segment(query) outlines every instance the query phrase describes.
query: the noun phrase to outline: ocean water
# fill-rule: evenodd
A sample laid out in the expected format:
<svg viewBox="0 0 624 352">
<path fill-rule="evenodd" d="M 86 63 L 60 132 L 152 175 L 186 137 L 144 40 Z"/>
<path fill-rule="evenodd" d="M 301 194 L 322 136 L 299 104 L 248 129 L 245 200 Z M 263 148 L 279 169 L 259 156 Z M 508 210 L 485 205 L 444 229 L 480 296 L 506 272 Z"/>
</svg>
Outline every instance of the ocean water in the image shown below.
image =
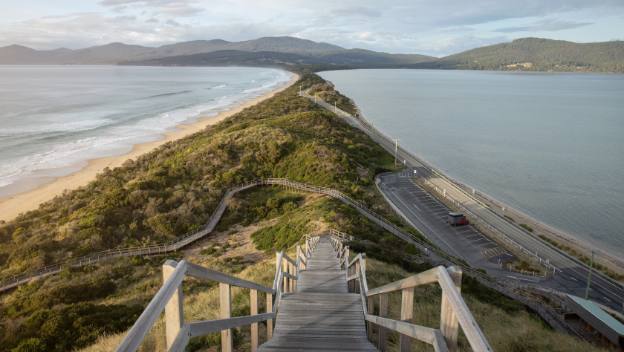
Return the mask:
<svg viewBox="0 0 624 352">
<path fill-rule="evenodd" d="M 470 71 L 418 70 L 355 70 L 322 72 L 321 76 L 333 82 L 339 90 L 355 100 L 365 116 L 378 128 L 390 136 L 399 138 L 402 146 L 431 163 L 449 175 L 544 222 L 581 238 L 619 257 L 624 257 L 624 75 L 545 73 L 518 73 Z"/>
<path fill-rule="evenodd" d="M 0 197 L 6 196 L 27 190 L 48 179 L 70 173 L 84 167 L 90 158 L 119 155 L 129 152 L 135 144 L 157 140 L 180 124 L 193 122 L 200 117 L 216 115 L 232 106 L 259 96 L 290 80 L 290 73 L 276 69 L 231 67 L 213 68 L 98 66 L 0 66 Z"/>
</svg>

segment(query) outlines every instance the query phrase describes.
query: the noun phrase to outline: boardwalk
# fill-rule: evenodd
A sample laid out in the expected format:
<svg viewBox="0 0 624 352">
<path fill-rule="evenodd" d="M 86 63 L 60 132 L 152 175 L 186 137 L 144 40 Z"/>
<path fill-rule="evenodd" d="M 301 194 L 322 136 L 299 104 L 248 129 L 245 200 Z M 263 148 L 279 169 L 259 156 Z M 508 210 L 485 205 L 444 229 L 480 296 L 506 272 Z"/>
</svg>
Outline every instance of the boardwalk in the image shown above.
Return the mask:
<svg viewBox="0 0 624 352">
<path fill-rule="evenodd" d="M 331 244 L 328 236 L 323 236 L 309 261 L 307 270 L 301 272 L 296 293 L 286 295 L 280 305 L 277 317 L 277 322 L 273 338 L 260 347 L 259 351 L 377 351 L 373 345 L 367 340 L 361 300 L 359 294 L 348 293 L 345 270 L 340 270 L 336 253 Z"/>
<path fill-rule="evenodd" d="M 368 341 L 364 322 L 377 326 L 377 340 L 381 350 L 385 350 L 389 331 L 399 333 L 401 350 L 409 351 L 413 339 L 432 345 L 435 352 L 456 351 L 458 334 L 460 326 L 474 352 L 493 352 L 490 346 L 460 294 L 461 272 L 460 268 L 438 266 L 412 276 L 369 290 L 366 278 L 366 257 L 363 252 L 348 262 L 350 250 L 344 241 L 351 237 L 334 229 L 321 236 L 315 234 L 303 236 L 303 246 L 297 245 L 296 261 L 282 251 L 277 253 L 274 285 L 269 287 L 214 271 L 183 260 L 177 262 L 170 260 L 163 265 L 164 283 L 117 348 L 117 352 L 135 352 L 163 312 L 165 313 L 165 332 L 168 351 L 184 351 L 190 338 L 221 332 L 221 352 L 233 352 L 232 328 L 251 326 L 251 351 L 376 351 L 375 347 Z M 186 275 L 197 279 L 219 282 L 219 319 L 186 322 L 184 318 L 182 283 Z M 435 328 L 413 324 L 410 320 L 413 315 L 414 287 L 437 283 L 442 290 L 440 328 Z M 232 317 L 232 287 L 249 289 L 251 315 Z M 388 317 L 388 293 L 401 292 L 401 321 Z M 267 342 L 258 349 L 259 332 L 258 323 L 267 321 Z M 266 297 L 266 313 L 258 312 L 258 292 L 263 292 Z M 362 304 L 371 305 L 374 299 L 379 301 L 379 316 Z M 356 285 L 360 290 L 349 289 L 347 283 Z"/>
</svg>

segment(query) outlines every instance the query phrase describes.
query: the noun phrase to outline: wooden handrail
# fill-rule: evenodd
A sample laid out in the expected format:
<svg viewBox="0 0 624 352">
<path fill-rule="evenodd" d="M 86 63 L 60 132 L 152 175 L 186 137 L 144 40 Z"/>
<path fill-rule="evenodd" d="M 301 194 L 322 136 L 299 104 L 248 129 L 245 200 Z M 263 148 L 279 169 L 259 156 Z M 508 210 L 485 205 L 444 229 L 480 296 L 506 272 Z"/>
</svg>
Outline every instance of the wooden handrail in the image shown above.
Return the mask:
<svg viewBox="0 0 624 352">
<path fill-rule="evenodd" d="M 216 281 L 238 287 L 252 289 L 262 292 L 273 294 L 276 293 L 274 289 L 266 287 L 250 281 L 234 277 L 220 272 L 214 271 L 198 265 L 190 263 L 186 263 L 188 267 L 187 271 L 187 275 L 195 277 L 199 279 Z"/>
<path fill-rule="evenodd" d="M 343 246 L 344 237 L 332 235 L 331 241 L 340 259 L 344 260 L 349 291 L 360 293 L 365 320 L 369 323 L 368 334 L 370 339 L 372 332 L 372 323 L 379 328 L 379 350 L 385 350 L 386 329 L 400 333 L 400 351 L 409 351 L 412 338 L 432 345 L 435 351 L 457 351 L 458 347 L 457 342 L 459 327 L 461 327 L 470 345 L 474 351 L 485 352 L 493 351 L 460 294 L 462 272 L 460 268 L 439 266 L 409 277 L 369 290 L 366 278 L 366 260 L 365 254 L 361 253 L 355 256 L 351 261 L 348 257 L 348 246 Z M 436 329 L 417 325 L 407 322 L 413 317 L 414 287 L 437 282 L 441 286 L 442 292 L 441 320 L 440 329 Z M 401 320 L 387 318 L 388 308 L 388 294 L 400 290 L 402 294 L 401 313 Z M 378 298 L 380 309 L 379 315 L 372 314 L 373 304 L 373 298 Z"/>
<path fill-rule="evenodd" d="M 282 251 L 276 253 L 276 270 L 273 284 L 271 288 L 187 262 L 183 260 L 178 263 L 169 259 L 163 266 L 164 283 L 122 341 L 116 350 L 117 352 L 136 351 L 157 319 L 164 310 L 167 347 L 169 351 L 183 351 L 191 337 L 200 336 L 219 331 L 221 332 L 221 348 L 223 352 L 229 352 L 233 350 L 231 329 L 242 326 L 251 325 L 251 351 L 256 352 L 258 347 L 258 322 L 267 321 L 267 338 L 271 339 L 273 331 L 273 321 L 277 315 L 282 294 L 293 292 L 296 288 L 302 261 L 306 262 L 310 255 L 301 253 L 300 246 L 297 246 L 297 261 L 293 260 Z M 219 290 L 220 306 L 219 319 L 184 323 L 182 283 L 186 275 L 199 279 L 219 282 Z M 231 286 L 250 289 L 250 315 L 231 318 Z M 258 292 L 266 293 L 267 312 L 258 314 Z M 319 236 L 305 236 L 305 247 L 310 250 L 315 249 Z"/>
<path fill-rule="evenodd" d="M 440 331 L 440 330 L 422 326 L 398 320 L 391 319 L 369 314 L 366 314 L 366 320 L 384 328 L 397 332 L 403 336 L 407 336 L 414 339 L 425 342 L 433 346 L 435 352 L 449 351 L 448 350 L 446 343 Z"/>
<path fill-rule="evenodd" d="M 189 323 L 189 331 L 190 337 L 201 336 L 212 333 L 241 326 L 250 325 L 254 323 L 265 321 L 269 319 L 275 319 L 276 314 L 272 312 L 236 317 L 225 319 L 202 321 L 198 321 Z"/>
<path fill-rule="evenodd" d="M 296 265 L 296 262 L 292 259 L 285 253 L 284 252 L 283 258 L 287 261 L 291 263 L 292 265 Z"/>
<path fill-rule="evenodd" d="M 175 270 L 165 282 L 161 288 L 154 297 L 129 331 L 118 347 L 116 351 L 136 351 L 140 344 L 151 327 L 164 309 L 166 304 L 171 298 L 182 282 L 187 268 L 187 262 L 183 260 L 178 263 L 169 259 L 163 266 L 174 266 Z"/>
<path fill-rule="evenodd" d="M 420 273 L 385 285 L 380 287 L 375 288 L 368 291 L 367 296 L 371 297 L 370 296 L 398 291 L 408 288 L 413 288 L 422 285 L 436 282 L 438 279 L 438 271 L 440 267 L 436 267 Z"/>
</svg>

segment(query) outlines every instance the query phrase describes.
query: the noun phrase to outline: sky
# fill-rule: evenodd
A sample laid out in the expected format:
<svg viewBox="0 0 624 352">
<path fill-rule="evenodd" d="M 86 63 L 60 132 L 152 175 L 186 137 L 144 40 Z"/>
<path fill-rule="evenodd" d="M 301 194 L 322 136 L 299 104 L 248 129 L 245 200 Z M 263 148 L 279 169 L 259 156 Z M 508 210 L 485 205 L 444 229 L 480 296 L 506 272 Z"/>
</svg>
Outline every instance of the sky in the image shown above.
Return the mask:
<svg viewBox="0 0 624 352">
<path fill-rule="evenodd" d="M 0 46 L 18 44 L 38 49 L 50 49 L 64 47 L 72 49 L 117 42 L 150 46 L 155 46 L 182 41 L 205 39 L 246 40 L 266 36 L 291 36 L 335 44 L 348 48 L 359 48 L 398 53 L 416 53 L 437 56 L 442 56 L 485 45 L 504 42 L 523 37 L 538 37 L 583 42 L 624 40 L 624 0 L 390 0 L 382 1 L 360 0 L 100 0 L 0 0 L 3 9 L 0 18 Z"/>
</svg>

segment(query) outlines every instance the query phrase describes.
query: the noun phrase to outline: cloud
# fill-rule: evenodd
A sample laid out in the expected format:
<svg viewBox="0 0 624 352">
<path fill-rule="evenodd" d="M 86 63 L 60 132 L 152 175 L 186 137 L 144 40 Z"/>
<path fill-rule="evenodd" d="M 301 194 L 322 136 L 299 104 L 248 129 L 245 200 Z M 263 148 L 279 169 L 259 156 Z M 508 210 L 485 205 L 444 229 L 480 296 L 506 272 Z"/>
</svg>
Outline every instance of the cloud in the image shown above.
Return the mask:
<svg viewBox="0 0 624 352">
<path fill-rule="evenodd" d="M 171 26 L 178 27 L 182 25 L 178 22 L 174 20 L 170 19 L 166 21 L 166 24 Z"/>
<path fill-rule="evenodd" d="M 517 26 L 505 27 L 499 28 L 494 31 L 499 32 L 506 33 L 525 32 L 542 32 L 547 31 L 551 32 L 582 27 L 594 24 L 591 22 L 580 22 L 561 20 L 548 20 L 544 19 L 525 26 Z"/>
<path fill-rule="evenodd" d="M 123 42 L 135 44 L 151 45 L 151 44 L 178 40 L 177 31 L 161 31 L 161 29 L 170 27 L 139 21 L 133 16 L 103 16 L 102 14 L 90 12 L 91 13 L 78 13 L 62 16 L 47 17 L 19 22 L 14 24 L 9 28 L 0 28 L 0 38 L 10 38 L 11 41 L 38 48 L 50 49 L 58 47 L 80 48 L 88 46 L 106 44 L 112 42 Z"/>
<path fill-rule="evenodd" d="M 79 47 L 122 41 L 132 44 L 151 45 L 168 44 L 172 42 L 202 39 L 246 40 L 264 36 L 287 35 L 332 43 L 349 48 L 357 47 L 390 52 L 421 53 L 439 56 L 487 44 L 506 41 L 523 36 L 539 36 L 546 32 L 556 39 L 584 41 L 596 41 L 619 37 L 624 20 L 619 14 L 624 12 L 624 1 L 620 0 L 403 0 L 391 0 L 382 4 L 377 0 L 315 0 L 98 0 L 101 7 L 90 13 L 66 13 L 53 19 L 40 15 L 47 10 L 40 8 L 0 21 L 0 45 L 17 43 L 42 48 L 52 48 L 60 46 Z M 615 24 L 604 30 L 605 18 Z M 582 33 L 566 31 L 584 26 Z M 64 0 L 68 3 L 82 0 Z M 134 21 L 125 16 L 135 16 Z"/>
<path fill-rule="evenodd" d="M 355 6 L 353 7 L 346 7 L 333 10 L 332 13 L 333 16 L 347 17 L 349 16 L 372 17 L 379 17 L 382 15 L 382 11 L 370 7 Z"/>
<path fill-rule="evenodd" d="M 0 46 L 8 45 L 17 43 L 39 49 L 54 49 L 59 47 L 80 48 L 117 42 L 150 46 L 169 44 L 176 42 L 203 39 L 225 38 L 229 40 L 244 40 L 266 36 L 276 36 L 287 35 L 302 30 L 302 25 L 281 25 L 268 22 L 264 23 L 256 23 L 234 22 L 196 25 L 171 19 L 163 20 L 151 17 L 140 20 L 135 16 L 130 15 L 116 16 L 107 16 L 94 12 L 78 13 L 62 16 L 51 16 L 12 23 L 10 27 L 0 25 Z"/>
<path fill-rule="evenodd" d="M 160 14 L 170 16 L 178 16 L 185 17 L 198 15 L 206 10 L 198 5 L 199 0 L 101 0 L 99 4 L 106 7 L 112 7 L 116 12 L 120 12 L 133 9 L 144 9 L 148 8 Z"/>
</svg>

